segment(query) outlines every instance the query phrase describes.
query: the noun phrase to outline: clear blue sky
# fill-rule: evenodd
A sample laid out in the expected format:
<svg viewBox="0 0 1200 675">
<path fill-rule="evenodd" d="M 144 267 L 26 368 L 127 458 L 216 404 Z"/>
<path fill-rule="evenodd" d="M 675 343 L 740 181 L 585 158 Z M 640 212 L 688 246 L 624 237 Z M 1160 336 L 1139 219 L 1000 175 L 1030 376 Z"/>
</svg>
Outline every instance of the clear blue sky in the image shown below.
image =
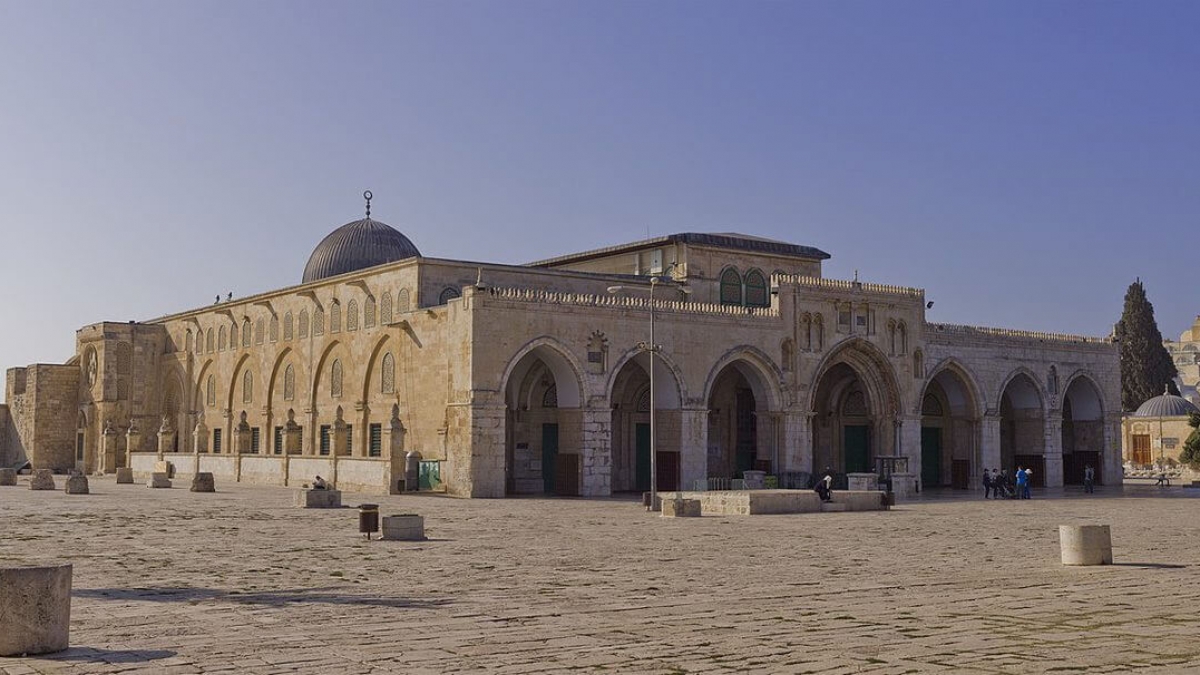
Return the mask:
<svg viewBox="0 0 1200 675">
<path fill-rule="evenodd" d="M 70 358 L 76 328 L 94 321 L 144 319 L 213 302 L 216 293 L 240 296 L 297 283 L 310 250 L 329 230 L 362 215 L 361 190 L 375 191 L 374 215 L 406 233 L 426 255 L 514 263 L 671 232 L 738 231 L 817 246 L 833 254 L 825 275 L 923 287 L 936 303 L 929 320 L 1104 335 L 1119 316 L 1125 287 L 1141 275 L 1165 335 L 1175 337 L 1200 311 L 1196 269 L 1200 229 L 1200 2 L 518 2 L 8 2 L 0 2 L 0 283 L 6 303 L 0 338 L 0 368 Z"/>
</svg>

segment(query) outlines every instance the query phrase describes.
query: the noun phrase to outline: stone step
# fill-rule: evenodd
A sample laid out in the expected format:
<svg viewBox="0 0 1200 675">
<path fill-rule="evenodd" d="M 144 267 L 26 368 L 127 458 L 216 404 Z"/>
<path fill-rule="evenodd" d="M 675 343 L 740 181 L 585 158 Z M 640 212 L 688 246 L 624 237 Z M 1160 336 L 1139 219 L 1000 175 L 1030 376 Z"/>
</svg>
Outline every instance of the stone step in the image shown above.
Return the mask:
<svg viewBox="0 0 1200 675">
<path fill-rule="evenodd" d="M 821 512 L 843 512 L 847 511 L 847 505 L 843 503 L 823 502 L 821 505 Z"/>
</svg>

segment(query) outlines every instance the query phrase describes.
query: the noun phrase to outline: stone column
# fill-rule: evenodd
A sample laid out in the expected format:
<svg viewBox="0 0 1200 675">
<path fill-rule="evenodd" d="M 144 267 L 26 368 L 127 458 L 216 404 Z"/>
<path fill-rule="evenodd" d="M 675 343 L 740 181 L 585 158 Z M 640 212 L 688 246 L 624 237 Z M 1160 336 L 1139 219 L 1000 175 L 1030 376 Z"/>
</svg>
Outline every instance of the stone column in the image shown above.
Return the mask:
<svg viewBox="0 0 1200 675">
<path fill-rule="evenodd" d="M 796 472 L 800 471 L 812 473 L 813 469 L 813 462 L 812 419 L 815 413 L 803 410 L 787 410 L 781 416 L 783 447 L 781 451 L 781 465 L 776 471 Z"/>
<path fill-rule="evenodd" d="M 203 416 L 198 415 L 197 423 L 193 429 L 192 437 L 193 439 L 193 477 L 200 472 L 200 454 L 208 452 L 208 429 L 205 424 Z"/>
<path fill-rule="evenodd" d="M 406 430 L 399 416 L 399 405 L 393 405 L 389 424 L 384 427 L 382 440 L 388 460 L 388 493 L 396 493 L 399 478 L 406 478 L 405 447 L 405 440 Z M 406 486 L 406 490 L 415 490 L 416 486 Z"/>
<path fill-rule="evenodd" d="M 1123 468 L 1121 418 L 1120 413 L 1107 413 L 1104 418 L 1103 437 L 1103 446 L 1101 457 L 1100 477 L 1104 485 L 1121 485 L 1123 481 Z"/>
<path fill-rule="evenodd" d="M 983 469 L 994 469 L 1001 468 L 1001 418 L 997 410 L 988 410 L 979 422 L 980 431 L 979 435 L 980 449 L 980 459 Z"/>
<path fill-rule="evenodd" d="M 165 453 L 173 452 L 176 435 L 175 431 L 170 422 L 170 417 L 164 414 L 161 426 L 157 433 L 157 458 L 160 462 L 165 460 Z"/>
<path fill-rule="evenodd" d="M 496 498 L 505 496 L 505 475 L 506 451 L 505 426 L 506 408 L 502 400 L 495 403 L 473 402 L 465 407 L 465 421 L 470 431 L 469 444 L 455 444 L 447 449 L 447 460 L 442 479 L 451 494 L 481 498 Z"/>
<path fill-rule="evenodd" d="M 97 473 L 104 473 L 106 467 L 113 465 L 118 452 L 119 434 L 112 424 L 111 420 L 106 420 L 103 435 L 99 466 L 96 467 Z"/>
<path fill-rule="evenodd" d="M 225 409 L 223 412 L 224 426 L 223 424 L 224 432 L 223 433 L 224 437 L 222 445 L 221 453 L 225 454 L 236 452 L 236 445 L 233 438 L 234 434 L 234 430 L 233 413 L 231 409 Z M 214 447 L 211 452 L 216 453 L 217 449 Z"/>
<path fill-rule="evenodd" d="M 1055 410 L 1045 417 L 1044 463 L 1045 467 L 1044 486 L 1049 487 L 1063 487 L 1063 461 L 1061 440 L 1062 436 L 1062 419 L 1061 411 Z"/>
<path fill-rule="evenodd" d="M 305 409 L 305 414 L 307 417 L 307 431 L 301 436 L 308 436 L 302 439 L 303 448 L 300 454 L 315 456 L 319 454 L 319 423 L 317 417 L 317 409 L 315 407 Z"/>
<path fill-rule="evenodd" d="M 913 475 L 923 490 L 925 487 L 922 480 L 921 417 L 917 416 L 898 417 L 898 429 L 899 441 L 897 455 L 908 457 L 908 472 Z"/>
<path fill-rule="evenodd" d="M 365 401 L 359 401 L 355 403 L 356 423 L 351 432 L 350 444 L 351 448 L 346 454 L 350 456 L 361 457 L 368 457 L 369 451 L 370 408 Z"/>
<path fill-rule="evenodd" d="M 129 427 L 126 434 L 126 451 L 125 455 L 129 464 L 133 464 L 131 454 L 140 450 L 141 436 L 140 430 L 137 426 L 136 421 L 131 418 Z M 123 463 L 118 452 L 117 456 L 113 458 L 113 464 L 105 468 L 105 472 L 115 471 L 115 468 Z"/>
<path fill-rule="evenodd" d="M 580 496 L 610 496 L 612 491 L 611 487 L 612 457 L 611 432 L 612 428 L 612 410 L 608 408 L 585 408 L 581 411 L 581 436 L 580 457 L 581 465 Z"/>
<path fill-rule="evenodd" d="M 704 408 L 687 408 L 679 410 L 680 416 L 681 487 L 685 490 L 691 490 L 697 481 L 707 481 L 708 410 Z"/>
</svg>

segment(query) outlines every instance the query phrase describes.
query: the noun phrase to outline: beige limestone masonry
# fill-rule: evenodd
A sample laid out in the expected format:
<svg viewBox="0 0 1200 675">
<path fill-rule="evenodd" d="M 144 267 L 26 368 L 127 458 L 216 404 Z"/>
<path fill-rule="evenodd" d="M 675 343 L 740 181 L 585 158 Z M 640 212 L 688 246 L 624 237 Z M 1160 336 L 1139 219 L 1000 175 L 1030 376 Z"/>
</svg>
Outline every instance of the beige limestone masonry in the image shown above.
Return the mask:
<svg viewBox="0 0 1200 675">
<path fill-rule="evenodd" d="M 408 451 L 421 453 L 425 475 L 451 494 L 480 498 L 544 493 L 601 496 L 648 489 L 649 356 L 650 290 L 655 292 L 654 401 L 660 489 L 691 489 L 699 480 L 735 478 L 749 468 L 797 478 L 828 467 L 839 473 L 874 471 L 879 457 L 903 456 L 917 486 L 976 486 L 982 469 L 1032 467 L 1036 486 L 1079 483 L 1085 463 L 1096 465 L 1101 485 L 1121 481 L 1118 359 L 1115 345 L 1103 339 L 929 323 L 923 289 L 821 278 L 820 260 L 709 246 L 671 250 L 671 279 L 655 284 L 630 272 L 658 243 L 580 265 L 532 267 L 413 258 L 141 322 L 91 324 L 78 330 L 76 353 L 66 364 L 9 369 L 5 457 L 31 460 L 35 467 L 108 473 L 150 457 L 172 462 L 182 474 L 210 471 L 220 480 L 295 486 L 320 473 L 343 487 L 383 494 L 398 491 Z M 719 273 L 725 268 L 766 272 L 773 289 L 768 308 L 719 304 Z"/>
</svg>

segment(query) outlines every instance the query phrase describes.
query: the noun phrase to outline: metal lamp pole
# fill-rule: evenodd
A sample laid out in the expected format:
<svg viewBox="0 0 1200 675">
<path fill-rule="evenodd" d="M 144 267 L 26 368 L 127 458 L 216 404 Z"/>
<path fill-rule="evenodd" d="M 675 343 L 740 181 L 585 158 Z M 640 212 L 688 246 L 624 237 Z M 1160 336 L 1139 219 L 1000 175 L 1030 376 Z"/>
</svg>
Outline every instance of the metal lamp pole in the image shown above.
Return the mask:
<svg viewBox="0 0 1200 675">
<path fill-rule="evenodd" d="M 654 295 L 655 288 L 660 282 L 660 278 L 654 274 L 650 279 L 649 303 L 650 323 L 650 342 L 640 342 L 636 344 L 640 350 L 648 352 L 649 359 L 650 437 L 650 501 L 649 510 L 654 510 L 657 497 L 657 456 L 655 382 L 655 354 L 661 350 L 661 346 L 655 342 L 655 324 L 656 302 Z M 608 292 L 614 294 L 624 291 L 626 287 L 622 285 L 608 286 Z M 679 289 L 683 294 L 689 294 L 692 290 L 682 285 Z"/>
<path fill-rule="evenodd" d="M 658 282 L 657 277 L 652 276 L 650 280 L 650 291 L 649 295 L 650 309 L 650 341 L 648 347 L 643 343 L 642 348 L 649 352 L 649 404 L 650 426 L 650 499 L 649 510 L 654 512 L 657 496 L 657 463 L 656 440 L 656 416 L 654 362 L 655 353 L 659 350 L 655 340 L 655 307 L 654 290 Z"/>
</svg>

